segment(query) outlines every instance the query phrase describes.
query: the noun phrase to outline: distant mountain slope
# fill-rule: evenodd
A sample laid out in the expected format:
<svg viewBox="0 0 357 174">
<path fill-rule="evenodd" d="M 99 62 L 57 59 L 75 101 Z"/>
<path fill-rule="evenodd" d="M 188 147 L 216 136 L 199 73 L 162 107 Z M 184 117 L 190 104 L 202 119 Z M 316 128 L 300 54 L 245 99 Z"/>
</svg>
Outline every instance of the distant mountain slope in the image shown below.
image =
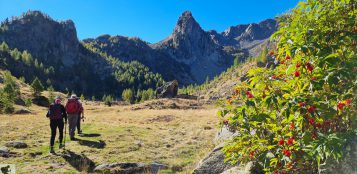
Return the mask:
<svg viewBox="0 0 357 174">
<path fill-rule="evenodd" d="M 88 95 L 94 95 L 101 96 L 105 94 L 114 94 L 121 97 L 121 91 L 126 88 L 132 88 L 136 89 L 141 88 L 145 89 L 150 87 L 155 88 L 158 83 L 162 80 L 160 75 L 150 72 L 148 68 L 138 62 L 129 62 L 125 63 L 119 60 L 115 61 L 98 53 L 88 49 L 81 43 L 77 39 L 75 26 L 72 21 L 57 22 L 38 11 L 29 11 L 21 16 L 12 18 L 12 20 L 6 20 L 0 24 L 0 43 L 6 42 L 11 49 L 17 48 L 21 52 L 27 50 L 31 55 L 31 59 L 28 63 L 28 66 L 34 66 L 34 59 L 42 63 L 44 67 L 53 67 L 55 72 L 53 76 L 45 77 L 41 76 L 44 83 L 46 77 L 51 81 L 55 88 L 61 91 L 70 90 Z M 10 60 L 12 56 L 8 50 L 2 52 L 4 60 Z M 23 72 L 22 76 L 35 75 L 31 72 Z M 14 68 L 7 64 L 2 65 L 10 70 Z M 35 77 L 31 76 L 28 80 L 29 82 Z M 12 65 L 16 67 L 16 63 Z"/>
</svg>

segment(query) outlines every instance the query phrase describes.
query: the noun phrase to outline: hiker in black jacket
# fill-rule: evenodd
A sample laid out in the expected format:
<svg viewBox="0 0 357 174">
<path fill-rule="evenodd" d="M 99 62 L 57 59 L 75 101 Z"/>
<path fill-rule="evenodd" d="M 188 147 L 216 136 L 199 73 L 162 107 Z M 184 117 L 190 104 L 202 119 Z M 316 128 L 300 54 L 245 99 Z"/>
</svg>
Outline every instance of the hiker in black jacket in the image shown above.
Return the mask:
<svg viewBox="0 0 357 174">
<path fill-rule="evenodd" d="M 50 120 L 51 133 L 50 146 L 50 153 L 55 153 L 53 148 L 56 135 L 56 130 L 58 126 L 59 132 L 59 141 L 60 143 L 59 148 L 63 148 L 64 147 L 62 143 L 63 139 L 63 136 L 64 124 L 67 124 L 67 115 L 66 111 L 64 107 L 61 103 L 61 99 L 58 97 L 57 96 L 53 104 L 51 104 L 47 113 L 46 118 L 47 116 Z"/>
</svg>

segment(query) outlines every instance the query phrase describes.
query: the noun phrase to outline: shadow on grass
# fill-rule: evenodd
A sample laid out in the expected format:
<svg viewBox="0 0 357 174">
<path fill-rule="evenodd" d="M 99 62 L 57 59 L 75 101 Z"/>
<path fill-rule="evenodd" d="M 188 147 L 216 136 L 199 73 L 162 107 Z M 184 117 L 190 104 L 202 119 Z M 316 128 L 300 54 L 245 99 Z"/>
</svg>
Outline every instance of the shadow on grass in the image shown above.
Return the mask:
<svg viewBox="0 0 357 174">
<path fill-rule="evenodd" d="M 100 134 L 94 133 L 90 133 L 88 134 L 79 134 L 80 137 L 98 137 L 102 135 Z"/>
<path fill-rule="evenodd" d="M 64 154 L 62 156 L 66 161 L 78 171 L 81 172 L 91 172 L 93 171 L 95 167 L 95 163 L 86 156 L 83 154 L 78 155 L 73 152 L 69 150 L 66 150 Z"/>
<path fill-rule="evenodd" d="M 86 140 L 82 139 L 77 139 L 77 140 L 80 145 L 87 146 L 93 148 L 103 149 L 106 145 L 106 143 L 105 142 L 101 140 L 97 141 Z"/>
</svg>

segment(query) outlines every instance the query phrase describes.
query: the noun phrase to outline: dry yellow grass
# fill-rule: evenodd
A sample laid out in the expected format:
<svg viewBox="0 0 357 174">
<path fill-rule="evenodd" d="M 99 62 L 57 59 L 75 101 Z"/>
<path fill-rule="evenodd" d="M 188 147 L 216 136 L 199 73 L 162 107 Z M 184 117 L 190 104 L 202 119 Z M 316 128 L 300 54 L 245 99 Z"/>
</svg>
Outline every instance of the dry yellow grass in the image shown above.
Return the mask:
<svg viewBox="0 0 357 174">
<path fill-rule="evenodd" d="M 169 165 L 170 169 L 160 172 L 163 173 L 190 173 L 199 160 L 214 146 L 213 138 L 216 131 L 217 118 L 215 108 L 210 106 L 205 106 L 199 109 L 188 109 L 184 110 L 174 109 L 165 109 L 155 110 L 145 109 L 133 110 L 129 108 L 132 106 L 118 106 L 108 107 L 88 102 L 85 106 L 85 113 L 86 117 L 85 121 L 82 125 L 84 133 L 95 135 L 92 137 L 79 137 L 81 141 L 69 141 L 68 135 L 66 141 L 66 148 L 75 154 L 85 156 L 96 164 L 120 162 L 137 162 L 150 163 L 154 161 Z M 25 149 L 9 149 L 13 152 L 16 152 L 18 156 L 7 158 L 0 157 L 0 163 L 15 164 L 19 173 L 86 173 L 85 169 L 82 169 L 63 157 L 49 154 L 49 142 L 50 134 L 49 121 L 45 116 L 46 108 L 34 106 L 30 108 L 34 113 L 27 115 L 0 115 L 0 146 L 3 146 L 7 141 L 20 140 L 25 142 L 30 146 Z M 56 143 L 56 151 L 60 152 L 58 148 Z"/>
</svg>

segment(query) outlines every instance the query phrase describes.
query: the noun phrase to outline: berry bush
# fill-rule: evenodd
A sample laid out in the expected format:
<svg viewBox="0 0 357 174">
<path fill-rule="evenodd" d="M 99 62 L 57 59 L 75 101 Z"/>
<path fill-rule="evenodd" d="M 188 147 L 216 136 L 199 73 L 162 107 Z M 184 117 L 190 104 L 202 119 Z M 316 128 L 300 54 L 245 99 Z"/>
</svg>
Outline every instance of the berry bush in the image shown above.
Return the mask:
<svg viewBox="0 0 357 174">
<path fill-rule="evenodd" d="M 218 114 L 221 119 L 221 124 L 227 126 L 233 131 L 237 132 L 233 138 L 225 145 L 224 151 L 226 155 L 226 159 L 232 163 L 244 163 L 254 160 L 259 162 L 267 173 L 318 173 L 321 165 L 331 159 L 334 160 L 342 157 L 344 146 L 352 136 L 356 136 L 357 119 L 356 104 L 357 39 L 357 1 L 349 0 L 307 0 L 298 4 L 292 11 L 279 17 L 279 29 L 271 38 L 277 44 L 268 55 L 275 60 L 276 66 L 269 68 L 253 68 L 248 73 L 249 79 L 235 88 L 235 94 L 223 104 Z"/>
</svg>

